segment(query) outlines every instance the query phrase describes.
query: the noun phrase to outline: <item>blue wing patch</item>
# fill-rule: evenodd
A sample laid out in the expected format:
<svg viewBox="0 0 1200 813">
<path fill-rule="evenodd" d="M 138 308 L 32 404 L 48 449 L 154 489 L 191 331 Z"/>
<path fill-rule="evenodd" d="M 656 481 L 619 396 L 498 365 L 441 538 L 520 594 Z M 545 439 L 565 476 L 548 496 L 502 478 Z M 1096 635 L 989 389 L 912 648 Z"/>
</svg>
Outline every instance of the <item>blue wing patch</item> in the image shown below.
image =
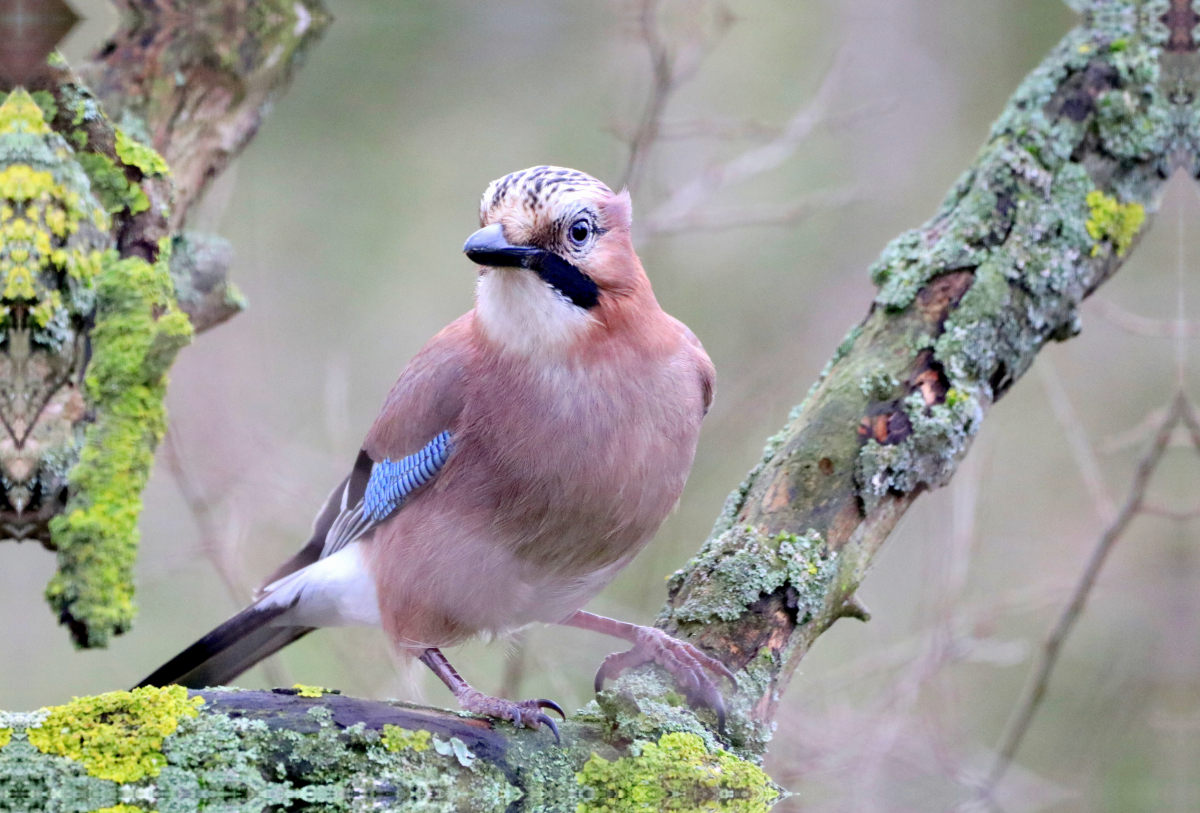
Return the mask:
<svg viewBox="0 0 1200 813">
<path fill-rule="evenodd" d="M 362 515 L 373 523 L 381 521 L 393 512 L 412 492 L 432 479 L 443 466 L 453 450 L 453 442 L 450 432 L 444 430 L 419 451 L 396 462 L 386 459 L 374 466 L 363 497 Z"/>
</svg>

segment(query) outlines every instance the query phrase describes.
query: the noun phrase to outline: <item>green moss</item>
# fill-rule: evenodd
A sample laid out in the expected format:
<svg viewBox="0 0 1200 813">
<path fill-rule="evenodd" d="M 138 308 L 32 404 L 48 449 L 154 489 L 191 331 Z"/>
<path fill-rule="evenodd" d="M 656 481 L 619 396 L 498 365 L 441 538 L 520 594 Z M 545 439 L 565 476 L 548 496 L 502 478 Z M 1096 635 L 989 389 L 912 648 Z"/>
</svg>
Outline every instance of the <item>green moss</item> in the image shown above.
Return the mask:
<svg viewBox="0 0 1200 813">
<path fill-rule="evenodd" d="M 78 160 L 90 179 L 93 190 L 109 213 L 116 213 L 128 209 L 131 215 L 135 215 L 149 208 L 149 199 L 138 184 L 129 182 L 123 169 L 119 167 L 108 157 L 100 153 L 82 152 L 78 156 Z"/>
<path fill-rule="evenodd" d="M 428 731 L 420 729 L 410 730 L 391 724 L 386 724 L 383 729 L 381 741 L 388 751 L 395 752 L 407 749 L 416 752 L 421 752 L 430 748 L 431 735 Z"/>
<path fill-rule="evenodd" d="M 31 97 L 41 110 L 44 121 L 48 122 L 53 120 L 57 114 L 57 106 L 51 93 L 43 90 L 32 92 Z"/>
<path fill-rule="evenodd" d="M 79 646 L 104 646 L 111 635 L 127 630 L 134 613 L 132 573 L 138 542 L 137 520 L 141 510 L 141 495 L 153 462 L 153 452 L 166 430 L 165 372 L 177 351 L 191 340 L 191 326 L 175 304 L 168 269 L 168 241 L 164 241 L 155 264 L 134 257 L 107 262 L 98 279 L 96 323 L 92 332 L 93 356 L 86 382 L 87 399 L 97 410 L 97 421 L 88 429 L 79 461 L 71 471 L 71 496 L 65 513 L 51 520 L 51 532 L 58 551 L 59 569 L 47 589 L 47 599 L 71 628 Z"/>
<path fill-rule="evenodd" d="M 147 687 L 127 692 L 116 692 L 76 699 L 65 705 L 50 708 L 40 727 L 26 729 L 28 740 L 41 752 L 65 757 L 81 762 L 91 776 L 123 783 L 135 782 L 147 777 L 157 776 L 167 761 L 162 751 L 163 739 L 175 732 L 181 717 L 195 717 L 203 698 L 189 698 L 184 687 L 173 686 L 164 688 Z"/>
<path fill-rule="evenodd" d="M 577 774 L 577 781 L 585 790 L 585 800 L 576 807 L 577 813 L 628 813 L 668 811 L 728 811 L 732 813 L 765 813 L 779 796 L 779 791 L 759 767 L 722 750 L 710 751 L 700 737 L 687 733 L 667 733 L 656 742 L 640 742 L 631 747 L 634 755 L 611 761 L 594 754 Z"/>
<path fill-rule="evenodd" d="M 170 170 L 166 162 L 156 150 L 131 138 L 124 130 L 117 128 L 115 139 L 115 150 L 119 159 L 123 164 L 135 167 L 140 170 L 143 176 L 163 177 L 169 175 Z"/>
<path fill-rule="evenodd" d="M 1110 241 L 1115 249 L 1118 257 L 1123 257 L 1132 245 L 1133 241 L 1145 222 L 1145 208 L 1139 203 L 1133 202 L 1124 204 L 1098 190 L 1093 190 L 1085 197 L 1090 210 L 1090 216 L 1086 224 L 1087 232 L 1097 243 L 1092 250 L 1092 256 L 1098 255 L 1101 250 L 1101 241 L 1106 240 Z"/>
</svg>

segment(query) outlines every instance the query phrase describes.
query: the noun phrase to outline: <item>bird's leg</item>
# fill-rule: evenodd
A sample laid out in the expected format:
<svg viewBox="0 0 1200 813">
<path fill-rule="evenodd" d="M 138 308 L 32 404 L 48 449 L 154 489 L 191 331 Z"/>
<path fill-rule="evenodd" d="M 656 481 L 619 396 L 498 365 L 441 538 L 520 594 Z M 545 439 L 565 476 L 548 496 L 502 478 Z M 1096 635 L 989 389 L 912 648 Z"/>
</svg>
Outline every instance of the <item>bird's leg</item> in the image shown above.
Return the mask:
<svg viewBox="0 0 1200 813">
<path fill-rule="evenodd" d="M 708 672 L 729 679 L 736 689 L 737 683 L 735 676 L 724 664 L 701 651 L 693 645 L 670 636 L 660 629 L 632 624 L 578 610 L 561 624 L 589 630 L 625 640 L 634 645 L 630 650 L 609 655 L 603 662 L 596 675 L 595 690 L 600 691 L 606 678 L 616 678 L 626 669 L 652 662 L 662 667 L 674 677 L 693 705 L 701 704 L 709 707 L 717 714 L 720 727 L 724 727 L 724 704 L 721 694 Z"/>
<path fill-rule="evenodd" d="M 527 726 L 536 730 L 544 723 L 550 728 L 557 741 L 561 742 L 557 725 L 541 709 L 547 709 L 555 712 L 565 719 L 565 712 L 555 703 L 546 699 L 513 701 L 486 695 L 472 687 L 460 676 L 441 651 L 436 648 L 427 648 L 419 657 L 443 682 L 452 692 L 463 709 L 474 714 L 511 721 L 518 727 Z"/>
</svg>

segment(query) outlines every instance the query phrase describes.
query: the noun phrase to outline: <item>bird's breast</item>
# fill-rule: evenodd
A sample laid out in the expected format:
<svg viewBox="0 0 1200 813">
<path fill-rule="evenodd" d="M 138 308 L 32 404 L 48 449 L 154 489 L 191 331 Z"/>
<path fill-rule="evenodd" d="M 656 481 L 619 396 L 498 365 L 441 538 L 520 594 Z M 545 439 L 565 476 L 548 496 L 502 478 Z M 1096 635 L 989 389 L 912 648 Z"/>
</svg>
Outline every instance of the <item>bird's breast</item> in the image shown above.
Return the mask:
<svg viewBox="0 0 1200 813">
<path fill-rule="evenodd" d="M 601 569 L 628 557 L 648 541 L 678 499 L 692 461 L 699 424 L 699 411 L 677 395 L 685 383 L 671 365 L 640 359 L 616 359 L 603 364 L 497 365 L 477 378 L 482 386 L 463 414 L 462 468 L 474 472 L 474 486 L 493 512 L 497 539 L 523 560 L 552 571 L 581 574 Z"/>
</svg>

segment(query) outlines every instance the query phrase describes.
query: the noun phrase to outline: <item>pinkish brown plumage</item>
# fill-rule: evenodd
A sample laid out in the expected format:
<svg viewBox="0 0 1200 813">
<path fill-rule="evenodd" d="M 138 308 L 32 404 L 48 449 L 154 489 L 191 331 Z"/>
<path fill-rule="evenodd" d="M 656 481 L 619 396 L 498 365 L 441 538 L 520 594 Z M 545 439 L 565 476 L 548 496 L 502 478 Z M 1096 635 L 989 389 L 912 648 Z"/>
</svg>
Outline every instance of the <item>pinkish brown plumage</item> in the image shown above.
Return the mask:
<svg viewBox="0 0 1200 813">
<path fill-rule="evenodd" d="M 714 368 L 694 334 L 660 308 L 630 241 L 630 198 L 575 170 L 538 166 L 492 182 L 481 203 L 481 227 L 463 249 L 480 267 L 475 308 L 434 336 L 402 373 L 363 445 L 357 466 L 319 513 L 311 542 L 273 575 L 260 600 L 155 673 L 146 683 L 224 681 L 314 627 L 378 622 L 399 653 L 419 657 L 438 673 L 468 710 L 535 726 L 547 721 L 548 700 L 514 703 L 487 697 L 466 685 L 438 650 L 481 634 L 501 635 L 535 622 L 570 624 L 619 636 L 635 644 L 633 651 L 608 658 L 599 676 L 654 659 L 675 673 L 690 696 L 721 711 L 720 696 L 703 669 L 729 676 L 723 665 L 660 632 L 604 619 L 580 611 L 650 540 L 681 494 L 713 390 Z M 254 657 L 224 655 L 237 642 Z M 396 507 L 386 499 L 400 493 Z"/>
</svg>

